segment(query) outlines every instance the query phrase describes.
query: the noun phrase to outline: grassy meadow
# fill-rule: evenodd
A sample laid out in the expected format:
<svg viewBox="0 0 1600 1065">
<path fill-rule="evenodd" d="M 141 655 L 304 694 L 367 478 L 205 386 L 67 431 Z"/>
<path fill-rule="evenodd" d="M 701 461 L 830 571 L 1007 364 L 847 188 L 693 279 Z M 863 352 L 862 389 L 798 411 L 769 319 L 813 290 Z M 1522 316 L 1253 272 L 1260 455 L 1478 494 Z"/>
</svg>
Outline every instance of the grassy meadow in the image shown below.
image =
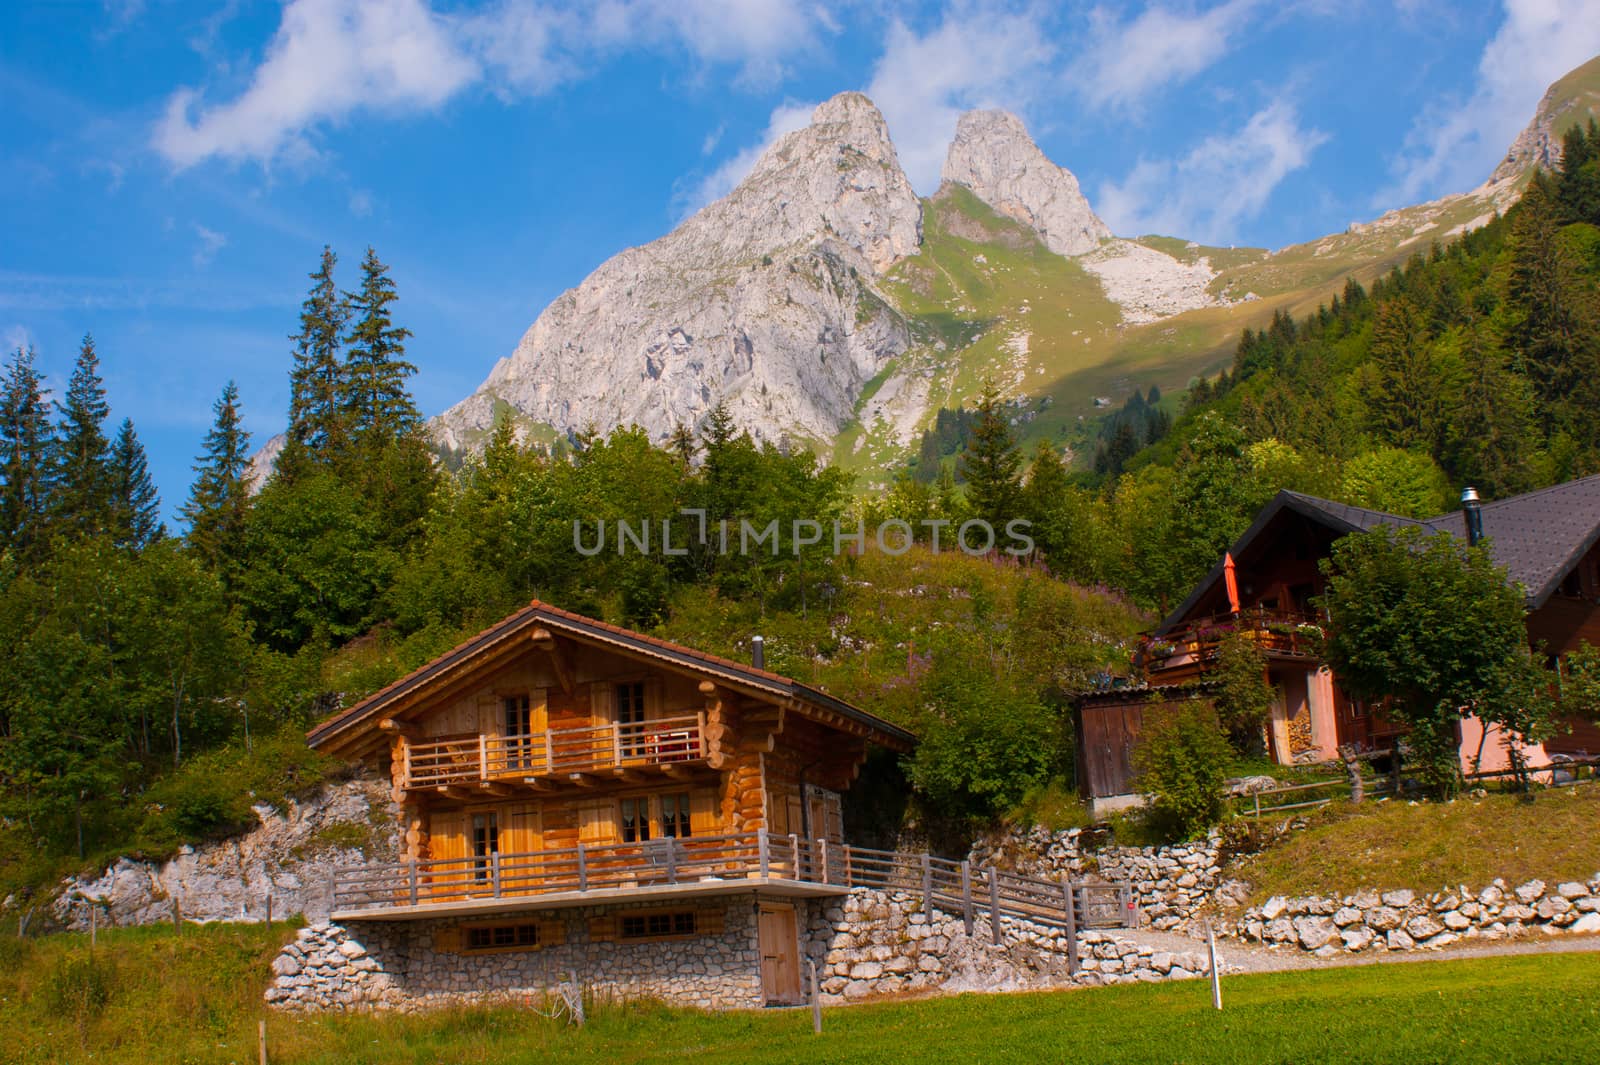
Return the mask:
<svg viewBox="0 0 1600 1065">
<path fill-rule="evenodd" d="M 1214 1012 L 1205 981 L 1078 991 L 996 995 L 972 994 L 827 1009 L 822 1037 L 813 1036 L 805 1009 L 711 1014 L 647 1004 L 595 1004 L 585 1029 L 571 1029 L 530 1008 L 457 1010 L 414 1016 L 295 1016 L 268 1013 L 261 1001 L 271 958 L 294 929 L 280 926 L 121 929 L 102 935 L 93 956 L 83 934 L 4 942 L 0 972 L 1 1061 L 9 1063 L 249 1063 L 257 1061 L 257 1024 L 267 1020 L 270 1060 L 282 1065 L 591 1062 L 613 1065 L 693 1059 L 701 1065 L 964 1062 L 1529 1062 L 1581 1060 L 1600 1051 L 1600 954 L 1567 954 L 1373 966 L 1226 978 L 1224 1012 Z"/>
</svg>

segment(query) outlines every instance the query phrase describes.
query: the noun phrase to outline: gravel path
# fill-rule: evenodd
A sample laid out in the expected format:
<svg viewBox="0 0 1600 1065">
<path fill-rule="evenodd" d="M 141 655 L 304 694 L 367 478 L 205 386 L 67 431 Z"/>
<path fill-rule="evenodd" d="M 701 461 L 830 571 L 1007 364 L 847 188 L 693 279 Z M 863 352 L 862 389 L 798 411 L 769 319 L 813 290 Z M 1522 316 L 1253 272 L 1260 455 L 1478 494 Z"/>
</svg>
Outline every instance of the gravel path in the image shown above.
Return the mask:
<svg viewBox="0 0 1600 1065">
<path fill-rule="evenodd" d="M 1300 950 L 1273 949 L 1260 945 L 1219 938 L 1217 949 L 1223 973 L 1273 972 L 1366 965 L 1436 961 L 1481 957 L 1582 952 L 1600 952 L 1600 936 L 1578 935 L 1551 936 L 1543 933 L 1514 940 L 1484 941 L 1465 940 L 1441 949 L 1420 951 L 1372 951 L 1321 958 Z M 1205 940 L 1167 932 L 1142 929 L 1136 931 L 1117 930 L 1110 934 L 1163 951 L 1181 952 L 1204 948 Z"/>
</svg>

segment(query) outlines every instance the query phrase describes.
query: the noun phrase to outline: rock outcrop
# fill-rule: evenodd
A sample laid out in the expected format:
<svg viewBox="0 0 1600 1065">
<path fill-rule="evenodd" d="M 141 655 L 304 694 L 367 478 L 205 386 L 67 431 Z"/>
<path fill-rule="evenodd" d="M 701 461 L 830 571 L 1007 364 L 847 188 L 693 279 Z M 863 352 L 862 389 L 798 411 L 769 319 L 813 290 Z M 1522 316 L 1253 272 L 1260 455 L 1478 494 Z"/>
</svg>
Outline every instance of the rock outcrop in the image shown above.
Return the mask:
<svg viewBox="0 0 1600 1065">
<path fill-rule="evenodd" d="M 942 180 L 964 185 L 988 205 L 1034 229 L 1051 251 L 1064 256 L 1078 256 L 1095 249 L 1101 241 L 1112 237 L 1111 231 L 1094 213 L 1071 172 L 1054 164 L 1040 151 L 1016 116 L 1004 111 L 986 110 L 965 113 L 960 119 L 942 170 Z"/>
<path fill-rule="evenodd" d="M 864 384 L 911 344 L 907 324 L 875 287 L 877 277 L 894 262 L 920 250 L 921 206 L 901 168 L 882 116 L 866 96 L 847 92 L 818 106 L 808 127 L 785 136 L 765 152 L 750 175 L 727 197 L 707 206 L 660 240 L 620 253 L 550 305 L 473 396 L 442 414 L 434 425 L 439 442 L 452 450 L 472 447 L 490 427 L 503 403 L 527 421 L 567 432 L 638 424 L 662 441 L 679 425 L 695 425 L 718 400 L 727 402 L 736 423 L 765 438 L 831 439 L 851 418 Z"/>
<path fill-rule="evenodd" d="M 93 910 L 100 926 L 137 925 L 171 920 L 175 902 L 183 919 L 211 921 L 263 920 L 269 895 L 275 919 L 301 913 L 314 920 L 328 916 L 331 870 L 364 861 L 395 861 L 398 855 L 397 825 L 388 813 L 388 786 L 366 777 L 327 786 L 305 801 L 291 801 L 283 811 L 262 803 L 254 808 L 260 823 L 240 836 L 195 847 L 184 846 L 176 857 L 159 863 L 122 859 L 95 878 L 72 878 L 64 882 L 51 908 L 54 921 L 69 929 L 88 930 Z"/>
<path fill-rule="evenodd" d="M 1560 163 L 1562 148 L 1560 130 L 1564 131 L 1563 118 L 1600 111 L 1600 57 L 1596 57 L 1552 84 L 1542 98 L 1533 118 L 1513 142 L 1506 155 L 1489 178 L 1489 185 L 1519 178 L 1535 167 L 1552 169 Z"/>
</svg>

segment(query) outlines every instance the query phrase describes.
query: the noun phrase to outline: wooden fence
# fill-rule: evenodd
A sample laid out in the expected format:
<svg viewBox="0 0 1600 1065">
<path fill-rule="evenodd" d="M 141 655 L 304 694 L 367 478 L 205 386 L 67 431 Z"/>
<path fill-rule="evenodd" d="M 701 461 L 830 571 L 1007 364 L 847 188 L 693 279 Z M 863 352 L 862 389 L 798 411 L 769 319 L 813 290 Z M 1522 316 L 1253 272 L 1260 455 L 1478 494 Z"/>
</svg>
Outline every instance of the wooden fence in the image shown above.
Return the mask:
<svg viewBox="0 0 1600 1065">
<path fill-rule="evenodd" d="M 656 839 L 643 843 L 565 848 L 538 852 L 347 867 L 332 873 L 332 910 L 343 913 L 403 910 L 429 904 L 500 899 L 513 900 L 558 894 L 582 895 L 597 890 L 669 885 L 709 884 L 729 880 L 782 880 L 919 894 L 927 910 L 938 909 L 962 919 L 969 935 L 983 919 L 994 943 L 1000 943 L 1002 917 L 1064 931 L 1072 970 L 1077 970 L 1077 930 L 1138 926 L 1137 907 L 1128 882 L 1098 883 L 1048 880 L 918 853 L 876 850 L 759 832 L 724 836 Z"/>
</svg>

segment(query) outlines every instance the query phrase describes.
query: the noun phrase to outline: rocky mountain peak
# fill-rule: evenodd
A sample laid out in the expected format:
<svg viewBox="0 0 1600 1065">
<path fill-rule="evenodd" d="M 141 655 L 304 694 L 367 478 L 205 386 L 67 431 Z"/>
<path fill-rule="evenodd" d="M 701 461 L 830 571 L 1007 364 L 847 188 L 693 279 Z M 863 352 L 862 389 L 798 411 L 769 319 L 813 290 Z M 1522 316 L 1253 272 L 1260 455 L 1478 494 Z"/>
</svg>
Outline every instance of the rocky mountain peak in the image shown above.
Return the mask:
<svg viewBox="0 0 1600 1065">
<path fill-rule="evenodd" d="M 1517 178 L 1535 167 L 1551 169 L 1560 162 L 1562 137 L 1573 123 L 1600 111 L 1600 55 L 1567 74 L 1551 85 L 1542 98 L 1531 121 L 1513 142 L 1507 154 L 1489 178 L 1490 185 Z"/>
<path fill-rule="evenodd" d="M 967 112 L 960 119 L 942 171 L 942 180 L 964 185 L 991 207 L 1033 228 L 1052 251 L 1065 256 L 1077 256 L 1093 250 L 1112 233 L 1094 213 L 1071 172 L 1054 164 L 1040 151 L 1017 116 L 997 109 Z"/>
</svg>

